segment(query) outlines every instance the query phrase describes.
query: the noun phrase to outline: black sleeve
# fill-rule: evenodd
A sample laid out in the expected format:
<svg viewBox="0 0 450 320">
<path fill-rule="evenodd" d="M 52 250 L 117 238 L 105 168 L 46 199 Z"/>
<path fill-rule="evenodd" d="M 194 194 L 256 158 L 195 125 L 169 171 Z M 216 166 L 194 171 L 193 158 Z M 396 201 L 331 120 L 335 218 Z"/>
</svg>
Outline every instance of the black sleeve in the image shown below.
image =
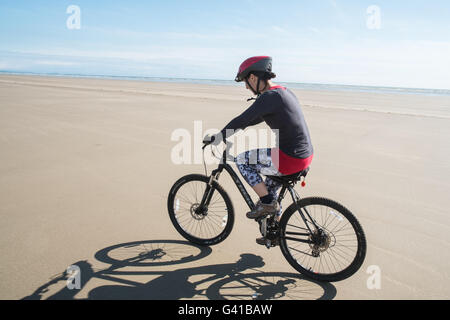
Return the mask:
<svg viewBox="0 0 450 320">
<path fill-rule="evenodd" d="M 223 137 L 227 137 L 226 132 L 227 129 L 233 129 L 235 133 L 239 129 L 244 129 L 249 126 L 258 124 L 262 122 L 265 115 L 272 113 L 278 102 L 278 95 L 274 92 L 267 92 L 259 97 L 251 106 L 240 115 L 235 118 L 228 123 L 221 131 Z"/>
<path fill-rule="evenodd" d="M 247 127 L 250 126 L 256 125 L 264 121 L 265 120 L 261 117 L 257 118 L 249 123 L 247 126 Z"/>
</svg>

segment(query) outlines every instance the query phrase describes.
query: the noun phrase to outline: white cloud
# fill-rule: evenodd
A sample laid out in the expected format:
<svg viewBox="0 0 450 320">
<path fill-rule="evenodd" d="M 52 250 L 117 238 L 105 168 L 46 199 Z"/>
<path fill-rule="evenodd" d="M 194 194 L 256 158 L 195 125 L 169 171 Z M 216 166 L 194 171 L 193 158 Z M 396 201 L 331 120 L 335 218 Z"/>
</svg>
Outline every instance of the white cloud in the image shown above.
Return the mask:
<svg viewBox="0 0 450 320">
<path fill-rule="evenodd" d="M 314 47 L 301 49 L 292 49 L 289 53 L 280 49 L 277 53 L 278 62 L 274 63 L 279 67 L 277 74 L 286 81 L 312 82 L 363 85 L 448 89 L 450 84 L 450 59 L 450 43 L 440 42 L 411 42 L 381 43 L 366 41 L 354 45 L 346 44 L 335 47 L 330 47 L 328 51 L 323 48 Z"/>
<path fill-rule="evenodd" d="M 272 29 L 277 32 L 286 32 L 286 30 L 281 27 L 277 26 L 272 26 Z"/>
<path fill-rule="evenodd" d="M 236 45 L 225 48 L 217 46 L 208 47 L 192 45 L 144 45 L 137 47 L 130 47 L 125 50 L 78 50 L 67 48 L 50 48 L 39 50 L 25 50 L 13 52 L 8 55 L 0 54 L 1 61 L 0 68 L 9 70 L 12 65 L 31 66 L 35 65 L 64 70 L 77 70 L 78 66 L 90 72 L 92 68 L 96 68 L 106 75 L 109 71 L 118 73 L 126 71 L 128 76 L 135 72 L 139 75 L 158 76 L 232 79 L 239 64 L 248 56 L 263 54 L 271 55 L 274 59 L 274 70 L 279 81 L 347 84 L 450 89 L 450 59 L 450 43 L 433 41 L 385 41 L 361 38 L 353 41 L 338 41 L 343 37 L 338 37 L 332 41 L 325 36 L 332 31 L 324 29 L 318 30 L 310 26 L 310 31 L 320 33 L 311 39 L 305 38 L 298 39 L 288 34 L 283 34 L 272 42 L 255 41 L 247 46 Z"/>
<path fill-rule="evenodd" d="M 319 34 L 321 32 L 318 28 L 312 27 L 310 27 L 306 28 L 310 31 L 312 31 L 314 33 Z"/>
<path fill-rule="evenodd" d="M 61 61 L 43 60 L 38 60 L 34 63 L 41 65 L 58 66 L 73 66 L 78 65 L 78 63 L 66 61 Z"/>
</svg>

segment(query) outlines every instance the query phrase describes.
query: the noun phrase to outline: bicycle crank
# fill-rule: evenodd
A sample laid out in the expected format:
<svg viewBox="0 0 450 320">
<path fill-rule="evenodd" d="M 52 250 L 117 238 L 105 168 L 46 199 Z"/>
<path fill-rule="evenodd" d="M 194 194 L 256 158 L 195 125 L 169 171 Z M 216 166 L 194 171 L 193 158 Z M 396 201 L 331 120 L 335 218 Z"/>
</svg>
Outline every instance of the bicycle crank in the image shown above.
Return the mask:
<svg viewBox="0 0 450 320">
<path fill-rule="evenodd" d="M 278 234 L 279 236 L 278 224 L 273 215 L 267 215 L 267 216 L 260 218 L 256 219 L 256 220 L 259 224 L 261 234 L 265 240 L 265 241 L 264 245 L 268 248 L 270 248 L 278 245 Z"/>
</svg>

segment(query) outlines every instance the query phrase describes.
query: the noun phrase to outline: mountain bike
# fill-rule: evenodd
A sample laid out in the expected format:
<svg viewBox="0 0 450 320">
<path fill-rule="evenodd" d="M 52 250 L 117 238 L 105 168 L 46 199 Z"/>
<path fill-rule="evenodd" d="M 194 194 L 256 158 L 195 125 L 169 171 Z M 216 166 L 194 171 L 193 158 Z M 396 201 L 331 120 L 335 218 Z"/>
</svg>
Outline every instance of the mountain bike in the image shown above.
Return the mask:
<svg viewBox="0 0 450 320">
<path fill-rule="evenodd" d="M 284 256 L 291 266 L 302 274 L 314 280 L 330 282 L 343 280 L 353 275 L 361 266 L 365 258 L 367 245 L 365 235 L 362 227 L 354 215 L 345 207 L 336 201 L 322 197 L 301 198 L 294 188 L 300 180 L 304 185 L 304 180 L 310 168 L 287 176 L 266 176 L 282 184 L 277 200 L 280 204 L 288 191 L 294 201 L 283 213 L 279 221 L 274 213 L 257 218 L 260 232 L 266 240 L 266 247 L 270 248 L 279 245 Z M 205 168 L 205 174 L 189 174 L 176 181 L 170 190 L 167 204 L 170 218 L 175 228 L 185 239 L 198 245 L 209 246 L 222 242 L 230 235 L 234 224 L 234 210 L 232 202 L 228 194 L 217 181 L 224 169 L 232 178 L 250 210 L 254 209 L 255 205 L 240 179 L 228 162 L 237 162 L 237 158 L 228 154 L 233 144 L 226 140 L 226 147 L 221 156 L 218 167 L 208 176 L 204 156 L 204 149 L 211 143 L 203 140 L 203 161 Z"/>
</svg>

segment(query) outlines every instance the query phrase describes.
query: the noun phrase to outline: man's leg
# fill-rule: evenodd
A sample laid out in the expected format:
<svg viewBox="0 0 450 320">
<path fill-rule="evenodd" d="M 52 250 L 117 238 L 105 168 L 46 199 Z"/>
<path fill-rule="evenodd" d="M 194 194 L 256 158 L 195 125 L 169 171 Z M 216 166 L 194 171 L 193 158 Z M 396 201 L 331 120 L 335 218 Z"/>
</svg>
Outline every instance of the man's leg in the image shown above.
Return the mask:
<svg viewBox="0 0 450 320">
<path fill-rule="evenodd" d="M 282 185 L 279 183 L 273 180 L 268 177 L 266 177 L 265 184 L 267 190 L 269 194 L 273 194 L 271 195 L 275 198 L 273 199 L 278 199 L 278 192 Z M 277 211 L 277 217 L 278 221 L 280 220 L 282 212 L 282 207 L 280 202 L 279 206 L 280 206 L 278 213 Z"/>
<path fill-rule="evenodd" d="M 255 218 L 269 213 L 276 212 L 280 209 L 276 200 L 276 196 L 269 192 L 265 183 L 259 174 L 263 168 L 268 169 L 272 166 L 270 155 L 270 149 L 254 149 L 240 154 L 237 158 L 237 166 L 243 177 L 258 195 L 260 199 L 256 208 L 247 214 L 248 218 Z"/>
<path fill-rule="evenodd" d="M 263 182 L 257 184 L 252 187 L 253 189 L 257 194 L 260 198 L 261 198 L 268 195 L 269 193 L 265 183 Z"/>
</svg>

